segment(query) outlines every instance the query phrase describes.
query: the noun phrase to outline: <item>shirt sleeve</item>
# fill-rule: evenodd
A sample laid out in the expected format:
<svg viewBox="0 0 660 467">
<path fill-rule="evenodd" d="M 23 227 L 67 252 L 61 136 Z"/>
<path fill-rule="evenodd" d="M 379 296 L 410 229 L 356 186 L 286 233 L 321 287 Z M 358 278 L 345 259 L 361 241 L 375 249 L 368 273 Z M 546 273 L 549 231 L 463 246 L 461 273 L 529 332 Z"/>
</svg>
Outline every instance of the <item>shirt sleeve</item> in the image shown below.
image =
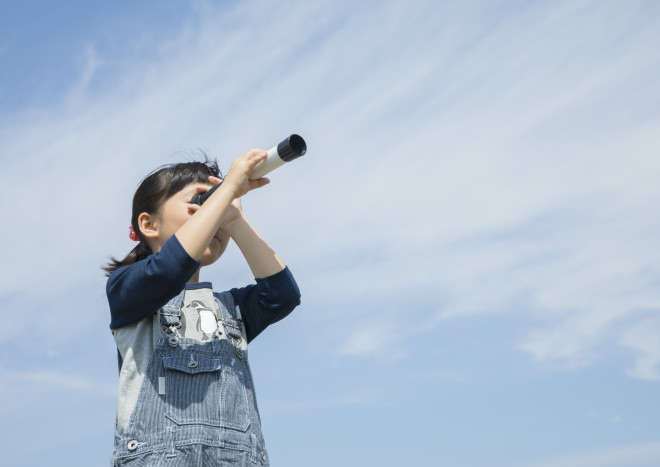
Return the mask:
<svg viewBox="0 0 660 467">
<path fill-rule="evenodd" d="M 110 306 L 111 318 L 110 328 L 115 329 L 139 322 L 144 318 L 153 314 L 181 291 L 202 263 L 189 256 L 174 234 L 163 246 L 160 251 L 134 264 L 122 267 L 112 273 L 107 282 L 106 287 L 107 298 Z"/>
<path fill-rule="evenodd" d="M 299 305 L 301 296 L 299 288 L 288 267 L 285 269 L 273 275 L 263 278 L 255 279 L 257 283 L 241 288 L 235 288 L 230 290 L 236 304 L 240 309 L 249 343 L 268 326 L 286 317 L 295 307 Z"/>
</svg>

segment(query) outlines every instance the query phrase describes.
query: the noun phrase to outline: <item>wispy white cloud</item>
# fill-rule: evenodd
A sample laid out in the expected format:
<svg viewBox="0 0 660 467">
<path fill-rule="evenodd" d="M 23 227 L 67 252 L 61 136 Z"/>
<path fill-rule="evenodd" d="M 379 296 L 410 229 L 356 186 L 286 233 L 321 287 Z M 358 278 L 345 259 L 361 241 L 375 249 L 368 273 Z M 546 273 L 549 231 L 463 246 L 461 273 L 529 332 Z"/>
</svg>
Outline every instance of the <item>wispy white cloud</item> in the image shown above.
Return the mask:
<svg viewBox="0 0 660 467">
<path fill-rule="evenodd" d="M 620 340 L 621 345 L 629 348 L 639 353 L 633 367 L 628 370 L 628 374 L 634 377 L 647 380 L 660 380 L 660 319 L 656 316 L 642 320 L 626 330 Z"/>
<path fill-rule="evenodd" d="M 580 452 L 561 457 L 532 464 L 532 467 L 642 467 L 656 465 L 660 460 L 660 442 L 649 442 L 614 446 L 610 446 L 595 450 Z"/>
<path fill-rule="evenodd" d="M 363 357 L 373 357 L 387 361 L 395 361 L 405 355 L 402 347 L 396 345 L 402 337 L 401 334 L 400 323 L 393 319 L 386 319 L 382 316 L 376 323 L 369 323 L 363 326 L 358 322 L 355 327 L 357 330 L 351 333 L 338 350 L 341 355 Z"/>
<path fill-rule="evenodd" d="M 87 96 L 89 92 L 89 87 L 95 75 L 102 63 L 100 63 L 94 45 L 88 44 L 84 49 L 84 54 L 81 60 L 81 71 L 77 83 L 73 84 L 68 91 L 68 95 L 66 99 L 69 103 L 69 105 L 78 100 Z"/>
</svg>

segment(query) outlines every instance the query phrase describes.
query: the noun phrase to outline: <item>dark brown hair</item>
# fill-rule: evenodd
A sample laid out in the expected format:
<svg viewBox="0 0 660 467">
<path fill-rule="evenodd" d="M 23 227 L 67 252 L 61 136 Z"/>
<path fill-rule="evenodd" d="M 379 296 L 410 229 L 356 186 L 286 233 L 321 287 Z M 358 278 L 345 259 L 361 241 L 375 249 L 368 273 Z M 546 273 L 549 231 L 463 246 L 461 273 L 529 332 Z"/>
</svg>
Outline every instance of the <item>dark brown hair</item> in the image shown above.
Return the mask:
<svg viewBox="0 0 660 467">
<path fill-rule="evenodd" d="M 139 244 L 121 261 L 110 256 L 108 264 L 102 267 L 108 277 L 120 267 L 132 264 L 146 258 L 153 253 L 139 229 L 138 224 L 138 218 L 141 213 L 157 214 L 165 202 L 174 195 L 189 185 L 195 183 L 209 183 L 208 176 L 222 177 L 217 161 L 208 159 L 205 154 L 205 160 L 201 162 L 187 162 L 171 164 L 160 167 L 148 175 L 140 184 L 133 198 L 131 224 L 139 239 Z"/>
</svg>

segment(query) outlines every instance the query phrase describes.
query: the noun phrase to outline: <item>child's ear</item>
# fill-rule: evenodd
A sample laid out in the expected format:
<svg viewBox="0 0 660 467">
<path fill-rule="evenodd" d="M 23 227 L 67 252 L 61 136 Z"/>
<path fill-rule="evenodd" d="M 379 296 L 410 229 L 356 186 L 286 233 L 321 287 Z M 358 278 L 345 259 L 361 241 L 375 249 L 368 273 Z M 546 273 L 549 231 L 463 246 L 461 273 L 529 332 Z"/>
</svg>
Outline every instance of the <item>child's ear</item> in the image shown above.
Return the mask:
<svg viewBox="0 0 660 467">
<path fill-rule="evenodd" d="M 138 220 L 138 227 L 143 236 L 148 239 L 153 239 L 158 237 L 159 233 L 158 229 L 158 225 L 156 217 L 148 213 L 144 212 L 139 215 Z"/>
</svg>

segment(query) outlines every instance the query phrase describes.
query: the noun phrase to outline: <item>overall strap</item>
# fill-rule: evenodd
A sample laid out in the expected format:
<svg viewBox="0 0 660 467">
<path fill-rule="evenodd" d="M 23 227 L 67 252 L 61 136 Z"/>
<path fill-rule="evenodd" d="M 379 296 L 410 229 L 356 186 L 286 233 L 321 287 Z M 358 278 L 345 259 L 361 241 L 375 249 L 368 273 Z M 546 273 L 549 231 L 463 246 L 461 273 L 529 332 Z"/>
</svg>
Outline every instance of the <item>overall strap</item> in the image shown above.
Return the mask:
<svg viewBox="0 0 660 467">
<path fill-rule="evenodd" d="M 233 297 L 229 291 L 217 294 L 213 293 L 218 307 L 218 330 L 224 329 L 229 340 L 237 349 L 237 354 L 239 358 L 243 358 L 242 350 L 240 350 L 242 339 L 243 324 L 241 318 L 240 312 L 234 301 Z"/>
<path fill-rule="evenodd" d="M 160 325 L 164 332 L 170 336 L 168 342 L 171 346 L 176 347 L 179 341 L 179 335 L 178 330 L 181 326 L 181 308 L 185 292 L 185 287 L 178 295 L 173 298 L 159 310 L 159 319 Z"/>
<path fill-rule="evenodd" d="M 240 313 L 237 309 L 233 297 L 230 292 L 224 292 L 220 293 L 213 293 L 219 312 L 219 317 L 224 323 L 225 321 L 240 320 L 241 318 Z"/>
</svg>

